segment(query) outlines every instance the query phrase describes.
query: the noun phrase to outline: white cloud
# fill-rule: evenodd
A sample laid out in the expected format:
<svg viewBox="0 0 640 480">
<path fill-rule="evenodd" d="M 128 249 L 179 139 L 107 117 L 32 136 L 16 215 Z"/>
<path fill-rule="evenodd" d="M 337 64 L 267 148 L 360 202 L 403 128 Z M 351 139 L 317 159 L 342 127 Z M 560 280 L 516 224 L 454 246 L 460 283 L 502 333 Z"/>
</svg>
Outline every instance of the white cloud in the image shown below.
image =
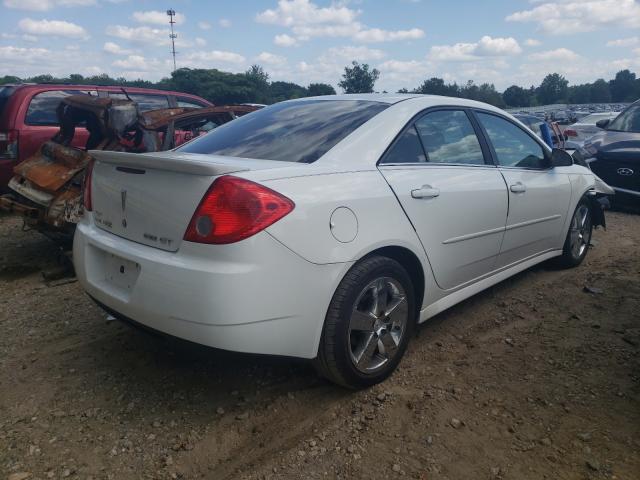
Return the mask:
<svg viewBox="0 0 640 480">
<path fill-rule="evenodd" d="M 239 54 L 233 52 L 214 50 L 210 51 L 199 51 L 190 53 L 184 57 L 186 63 L 196 67 L 209 68 L 214 68 L 218 64 L 223 63 L 221 64 L 235 65 L 244 64 L 246 61 L 245 57 Z"/>
<path fill-rule="evenodd" d="M 132 43 L 154 46 L 165 46 L 170 45 L 171 41 L 166 29 L 159 29 L 146 26 L 130 27 L 119 25 L 111 25 L 106 28 L 106 34 L 113 37 L 128 41 Z M 176 46 L 183 48 L 192 47 L 191 43 L 179 36 L 176 42 Z"/>
<path fill-rule="evenodd" d="M 534 39 L 528 38 L 530 39 L 526 39 L 524 43 L 526 46 L 533 47 L 539 46 L 541 45 L 541 41 Z"/>
<path fill-rule="evenodd" d="M 261 23 L 272 24 L 291 27 L 297 25 L 330 24 L 351 24 L 359 13 L 344 6 L 332 5 L 328 7 L 321 8 L 308 0 L 279 0 L 277 9 L 268 9 L 260 13 L 256 16 L 256 20 Z"/>
<path fill-rule="evenodd" d="M 327 7 L 320 7 L 309 0 L 279 0 L 277 9 L 269 9 L 257 14 L 256 21 L 261 23 L 278 25 L 290 28 L 295 37 L 295 41 L 305 41 L 315 37 L 350 37 L 354 40 L 362 42 L 378 42 L 411 40 L 424 37 L 424 31 L 418 28 L 393 31 L 367 27 L 356 20 L 362 11 L 348 8 L 345 3 L 333 3 Z M 292 37 L 279 35 L 275 40 L 276 44 L 283 46 L 289 46 L 293 45 Z"/>
<path fill-rule="evenodd" d="M 103 51 L 107 52 L 108 53 L 116 55 L 128 55 L 132 53 L 131 50 L 125 49 L 123 48 L 119 45 L 113 42 L 105 42 L 103 46 Z"/>
<path fill-rule="evenodd" d="M 602 28 L 640 28 L 640 3 L 633 0 L 570 0 L 563 2 L 542 4 L 532 9 L 516 12 L 506 17 L 507 21 L 536 23 L 540 29 L 549 34 L 563 35 L 594 30 Z"/>
<path fill-rule="evenodd" d="M 231 20 L 225 18 L 221 18 L 218 23 L 220 27 L 225 28 L 229 28 L 233 25 L 232 24 Z"/>
<path fill-rule="evenodd" d="M 358 31 L 354 36 L 354 40 L 365 42 L 383 42 L 401 40 L 409 40 L 422 38 L 426 35 L 423 30 L 416 28 L 405 30 L 391 31 L 374 28 Z"/>
<path fill-rule="evenodd" d="M 50 36 L 76 38 L 88 38 L 88 34 L 84 28 L 71 22 L 56 20 L 34 20 L 30 18 L 24 18 L 18 22 L 18 25 L 21 30 L 27 34 L 41 36 Z"/>
<path fill-rule="evenodd" d="M 11 46 L 0 46 L 0 62 L 23 62 L 28 63 L 39 62 L 49 56 L 51 52 L 47 49 L 43 48 L 26 48 Z"/>
<path fill-rule="evenodd" d="M 261 52 L 256 58 L 256 60 L 267 65 L 280 66 L 286 64 L 287 60 L 285 57 L 268 52 Z"/>
<path fill-rule="evenodd" d="M 333 47 L 328 50 L 321 56 L 321 60 L 340 59 L 348 62 L 354 60 L 358 61 L 371 60 L 379 60 L 385 57 L 387 55 L 384 51 L 377 49 L 373 49 L 362 46 L 345 46 L 343 47 Z"/>
<path fill-rule="evenodd" d="M 640 37 L 628 37 L 630 38 L 625 38 L 608 41 L 605 46 L 612 47 L 632 47 L 636 45 L 640 44 Z"/>
<path fill-rule="evenodd" d="M 161 11 L 153 10 L 151 11 L 137 11 L 132 14 L 132 19 L 139 23 L 158 25 L 168 25 L 169 18 L 166 11 Z M 174 21 L 178 24 L 182 24 L 185 20 L 185 16 L 181 13 L 177 13 L 174 17 Z"/>
<path fill-rule="evenodd" d="M 196 46 L 203 47 L 201 46 L 206 46 L 207 43 L 205 39 L 200 37 L 196 37 L 195 40 L 195 41 Z"/>
<path fill-rule="evenodd" d="M 297 40 L 293 37 L 290 36 L 286 34 L 279 34 L 274 37 L 274 44 L 284 47 L 289 47 L 297 45 Z"/>
<path fill-rule="evenodd" d="M 428 58 L 435 61 L 470 61 L 477 60 L 482 57 L 493 56 L 511 56 L 519 54 L 522 50 L 517 41 L 513 37 L 499 38 L 501 37 L 493 38 L 489 36 L 483 36 L 478 42 L 472 43 L 459 43 L 452 45 L 441 45 L 431 47 Z"/>
<path fill-rule="evenodd" d="M 533 61 L 539 61 L 546 62 L 550 61 L 555 62 L 576 61 L 581 57 L 570 49 L 564 48 L 557 48 L 559 49 L 552 50 L 536 53 L 530 54 L 528 58 Z"/>
<path fill-rule="evenodd" d="M 144 56 L 138 55 L 128 55 L 125 59 L 121 59 L 114 61 L 112 65 L 115 67 L 124 69 L 125 70 L 148 71 L 152 68 L 150 63 Z M 153 64 L 158 63 L 156 62 L 152 62 Z"/>
<path fill-rule="evenodd" d="M 210 23 L 205 21 L 199 21 L 197 24 L 198 27 L 202 30 L 210 30 L 212 27 Z"/>
<path fill-rule="evenodd" d="M 90 6 L 96 4 L 96 0 L 4 0 L 3 3 L 5 7 L 12 9 L 35 11 L 39 11 L 41 12 L 48 11 L 58 6 L 69 7 Z"/>
</svg>

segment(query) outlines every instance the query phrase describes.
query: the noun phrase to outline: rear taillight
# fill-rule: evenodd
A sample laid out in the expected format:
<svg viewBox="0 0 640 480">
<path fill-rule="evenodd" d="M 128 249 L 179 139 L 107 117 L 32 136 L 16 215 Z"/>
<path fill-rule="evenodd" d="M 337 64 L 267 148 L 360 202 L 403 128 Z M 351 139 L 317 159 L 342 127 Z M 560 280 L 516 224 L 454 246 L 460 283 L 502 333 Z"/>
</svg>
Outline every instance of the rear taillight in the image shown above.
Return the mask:
<svg viewBox="0 0 640 480">
<path fill-rule="evenodd" d="M 578 136 L 577 132 L 573 129 L 565 129 L 564 132 L 565 135 L 569 137 L 576 137 Z"/>
<path fill-rule="evenodd" d="M 92 211 L 92 174 L 94 165 L 94 161 L 90 160 L 86 168 L 83 189 L 83 203 L 85 211 Z"/>
<path fill-rule="evenodd" d="M 184 240 L 198 243 L 217 244 L 229 244 L 245 239 L 263 230 L 292 211 L 295 205 L 290 199 L 266 187 L 248 180 L 231 176 L 222 176 L 215 180 L 203 198 L 196 210 L 191 220 L 184 236 Z"/>
<path fill-rule="evenodd" d="M 18 146 L 19 130 L 10 130 L 8 131 L 0 131 L 0 159 L 12 159 L 14 160 L 18 158 Z"/>
</svg>

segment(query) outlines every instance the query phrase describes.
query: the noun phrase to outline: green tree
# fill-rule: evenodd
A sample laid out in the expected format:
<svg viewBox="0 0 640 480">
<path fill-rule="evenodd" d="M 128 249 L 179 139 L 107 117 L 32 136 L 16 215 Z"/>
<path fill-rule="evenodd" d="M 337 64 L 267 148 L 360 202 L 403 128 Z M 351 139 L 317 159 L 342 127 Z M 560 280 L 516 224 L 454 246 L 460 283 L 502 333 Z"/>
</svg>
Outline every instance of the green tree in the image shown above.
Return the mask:
<svg viewBox="0 0 640 480">
<path fill-rule="evenodd" d="M 557 73 L 553 73 L 546 76 L 537 90 L 537 96 L 540 103 L 544 105 L 547 104 L 551 104 L 563 101 L 567 99 L 568 89 L 568 82 L 564 77 Z"/>
<path fill-rule="evenodd" d="M 591 84 L 580 84 L 582 85 L 570 86 L 568 90 L 568 99 L 569 103 L 574 104 L 582 104 L 591 102 Z"/>
<path fill-rule="evenodd" d="M 291 82 L 277 81 L 278 82 L 273 82 L 268 86 L 270 97 L 268 103 L 278 102 L 290 99 L 299 98 L 310 96 L 306 88 Z"/>
<path fill-rule="evenodd" d="M 611 102 L 611 98 L 612 98 L 608 82 L 603 79 L 597 79 L 590 87 L 590 102 L 606 103 Z"/>
<path fill-rule="evenodd" d="M 335 89 L 331 85 L 323 83 L 312 83 L 307 87 L 308 95 L 312 96 L 335 95 L 336 93 Z"/>
<path fill-rule="evenodd" d="M 636 74 L 631 72 L 627 69 L 617 72 L 615 79 L 610 81 L 610 89 L 612 100 L 615 102 L 634 101 L 640 94 L 640 90 L 639 92 L 636 85 Z"/>
<path fill-rule="evenodd" d="M 374 90 L 374 86 L 379 77 L 380 72 L 374 68 L 370 70 L 369 64 L 364 64 L 360 65 L 357 61 L 353 61 L 351 67 L 345 67 L 345 71 L 340 82 L 338 83 L 339 87 L 343 89 L 344 93 L 372 93 Z"/>
<path fill-rule="evenodd" d="M 521 87 L 513 85 L 504 90 L 502 97 L 506 105 L 513 107 L 526 107 L 530 106 L 530 96 L 527 90 Z"/>
<path fill-rule="evenodd" d="M 434 77 L 425 80 L 420 86 L 413 90 L 413 93 L 427 94 L 458 97 L 460 95 L 460 89 L 456 83 L 450 84 L 446 84 L 442 78 Z"/>
</svg>

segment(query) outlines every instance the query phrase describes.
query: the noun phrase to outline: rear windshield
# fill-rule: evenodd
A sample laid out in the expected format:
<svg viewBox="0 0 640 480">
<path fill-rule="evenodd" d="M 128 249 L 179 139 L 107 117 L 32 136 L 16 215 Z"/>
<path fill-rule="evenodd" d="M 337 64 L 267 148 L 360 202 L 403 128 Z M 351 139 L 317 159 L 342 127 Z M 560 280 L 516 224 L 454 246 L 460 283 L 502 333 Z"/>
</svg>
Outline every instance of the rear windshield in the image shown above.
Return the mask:
<svg viewBox="0 0 640 480">
<path fill-rule="evenodd" d="M 16 87 L 10 86 L 0 86 L 0 117 L 1 117 L 6 104 L 7 104 L 9 99 L 11 95 L 15 90 Z"/>
<path fill-rule="evenodd" d="M 307 100 L 301 101 L 279 103 L 251 113 L 224 125 L 178 149 L 178 151 L 189 153 L 213 154 L 237 157 L 307 163 L 313 163 L 344 138 L 388 106 L 384 103 L 358 100 Z"/>
</svg>

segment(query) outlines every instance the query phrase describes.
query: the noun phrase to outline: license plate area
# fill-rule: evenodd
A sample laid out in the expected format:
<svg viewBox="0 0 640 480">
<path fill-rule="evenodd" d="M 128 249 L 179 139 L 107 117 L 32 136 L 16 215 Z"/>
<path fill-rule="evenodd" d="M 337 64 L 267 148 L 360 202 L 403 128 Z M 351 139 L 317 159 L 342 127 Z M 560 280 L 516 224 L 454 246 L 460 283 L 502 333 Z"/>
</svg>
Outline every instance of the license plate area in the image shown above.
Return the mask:
<svg viewBox="0 0 640 480">
<path fill-rule="evenodd" d="M 105 252 L 105 279 L 107 283 L 118 289 L 126 292 L 130 292 L 134 286 L 140 273 L 140 266 L 138 263 L 125 259 L 113 254 Z"/>
</svg>

